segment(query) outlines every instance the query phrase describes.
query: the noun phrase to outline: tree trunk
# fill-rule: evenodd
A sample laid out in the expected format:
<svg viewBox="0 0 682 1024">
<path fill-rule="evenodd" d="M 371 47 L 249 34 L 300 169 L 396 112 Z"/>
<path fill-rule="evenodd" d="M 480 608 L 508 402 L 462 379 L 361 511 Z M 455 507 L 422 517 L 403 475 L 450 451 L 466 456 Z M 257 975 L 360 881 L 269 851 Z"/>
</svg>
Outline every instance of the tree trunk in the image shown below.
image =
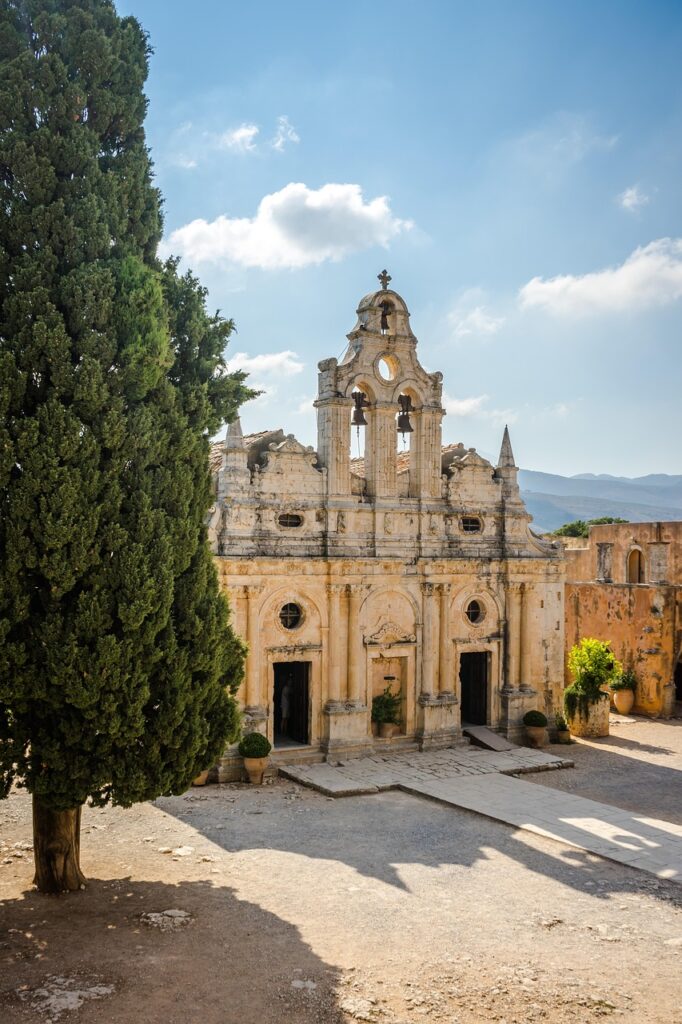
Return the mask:
<svg viewBox="0 0 682 1024">
<path fill-rule="evenodd" d="M 41 893 L 60 893 L 66 891 L 76 891 L 84 887 L 85 879 L 80 868 L 80 836 L 81 806 L 63 811 L 55 811 L 45 805 L 38 795 L 33 794 L 33 827 L 35 872 L 34 883 Z"/>
</svg>

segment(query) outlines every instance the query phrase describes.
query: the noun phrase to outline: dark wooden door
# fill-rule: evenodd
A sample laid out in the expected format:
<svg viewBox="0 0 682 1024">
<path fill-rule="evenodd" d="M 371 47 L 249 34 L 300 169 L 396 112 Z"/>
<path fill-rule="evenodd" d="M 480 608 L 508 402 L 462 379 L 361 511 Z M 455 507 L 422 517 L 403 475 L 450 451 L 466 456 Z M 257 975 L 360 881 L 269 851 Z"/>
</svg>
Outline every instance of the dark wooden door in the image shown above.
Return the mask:
<svg viewBox="0 0 682 1024">
<path fill-rule="evenodd" d="M 309 662 L 285 662 L 274 664 L 275 686 L 274 698 L 275 738 L 277 743 L 284 743 L 288 740 L 307 745 L 309 741 Z M 285 687 L 287 687 L 287 695 L 285 699 L 288 707 L 288 715 L 285 719 L 282 712 L 283 703 L 282 696 Z"/>
<path fill-rule="evenodd" d="M 487 725 L 488 655 L 486 652 L 470 652 L 460 655 L 461 715 L 462 721 L 472 725 Z"/>
</svg>

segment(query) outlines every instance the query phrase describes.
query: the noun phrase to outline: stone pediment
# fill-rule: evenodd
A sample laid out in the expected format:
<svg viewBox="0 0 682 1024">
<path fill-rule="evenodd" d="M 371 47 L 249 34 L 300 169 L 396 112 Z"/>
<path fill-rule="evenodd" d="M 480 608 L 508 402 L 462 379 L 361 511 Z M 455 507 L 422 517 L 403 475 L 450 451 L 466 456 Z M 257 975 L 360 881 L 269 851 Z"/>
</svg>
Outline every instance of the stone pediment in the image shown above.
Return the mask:
<svg viewBox="0 0 682 1024">
<path fill-rule="evenodd" d="M 466 453 L 460 457 L 453 460 L 450 466 L 451 471 L 456 469 L 479 468 L 493 469 L 492 464 L 477 453 L 475 449 L 469 449 Z"/>
<path fill-rule="evenodd" d="M 387 645 L 401 643 L 416 643 L 416 635 L 407 632 L 400 626 L 394 622 L 389 621 L 382 624 L 376 632 L 364 638 L 365 645 Z"/>
<path fill-rule="evenodd" d="M 315 454 L 313 448 L 309 446 L 307 447 L 303 445 L 292 434 L 286 436 L 284 441 L 277 443 L 273 443 L 269 445 L 269 451 L 282 454 L 295 454 L 308 455 Z"/>
</svg>

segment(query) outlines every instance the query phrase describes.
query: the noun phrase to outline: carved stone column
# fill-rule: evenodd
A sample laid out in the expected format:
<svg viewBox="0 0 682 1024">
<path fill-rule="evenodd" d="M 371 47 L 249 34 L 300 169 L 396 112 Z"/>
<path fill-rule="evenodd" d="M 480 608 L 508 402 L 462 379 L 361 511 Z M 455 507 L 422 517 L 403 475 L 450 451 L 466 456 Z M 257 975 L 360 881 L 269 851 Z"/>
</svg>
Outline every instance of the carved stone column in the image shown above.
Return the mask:
<svg viewBox="0 0 682 1024">
<path fill-rule="evenodd" d="M 450 676 L 450 650 L 451 646 L 449 636 L 449 620 L 450 584 L 440 584 L 438 588 L 440 599 L 439 632 L 439 694 L 444 697 L 452 697 L 454 692 Z"/>
<path fill-rule="evenodd" d="M 328 663 L 328 706 L 333 708 L 341 705 L 341 655 L 339 635 L 341 616 L 340 610 L 341 596 L 345 589 L 345 585 L 339 584 L 328 584 L 329 602 Z"/>
<path fill-rule="evenodd" d="M 520 586 L 520 652 L 519 685 L 520 689 L 525 691 L 532 690 L 531 679 L 531 618 L 530 609 L 532 592 L 525 583 Z"/>
<path fill-rule="evenodd" d="M 247 620 L 246 639 L 248 646 L 248 652 L 245 669 L 245 714 L 252 718 L 261 718 L 265 717 L 261 704 L 260 679 L 261 665 L 260 660 L 259 599 L 263 589 L 263 585 L 247 585 L 244 589 L 247 600 Z"/>
<path fill-rule="evenodd" d="M 519 686 L 521 623 L 520 594 L 519 583 L 509 583 L 507 587 L 507 604 L 508 608 L 507 619 L 507 669 L 506 688 L 516 690 Z"/>
<path fill-rule="evenodd" d="M 421 587 L 423 596 L 422 633 L 422 699 L 431 699 L 434 692 L 434 599 L 435 587 L 433 583 L 423 583 Z"/>
<path fill-rule="evenodd" d="M 359 614 L 363 591 L 362 584 L 351 584 L 348 589 L 347 654 L 348 678 L 347 682 L 348 692 L 348 701 L 352 704 L 359 707 L 365 703 L 362 697 L 363 686 L 362 673 L 364 650 L 363 641 L 359 619 Z"/>
</svg>

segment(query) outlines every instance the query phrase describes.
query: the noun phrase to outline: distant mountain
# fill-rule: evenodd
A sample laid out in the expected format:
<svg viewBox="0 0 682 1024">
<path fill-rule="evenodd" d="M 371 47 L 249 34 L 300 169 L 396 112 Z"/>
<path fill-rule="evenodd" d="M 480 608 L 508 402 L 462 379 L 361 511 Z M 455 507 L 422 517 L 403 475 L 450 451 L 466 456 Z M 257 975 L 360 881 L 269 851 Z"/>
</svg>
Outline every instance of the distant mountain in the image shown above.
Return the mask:
<svg viewBox="0 0 682 1024">
<path fill-rule="evenodd" d="M 523 497 L 529 511 L 534 516 L 534 529 L 549 531 L 578 518 L 587 519 L 609 516 L 619 517 L 633 522 L 682 520 L 682 475 L 653 474 L 633 479 L 608 475 L 581 474 L 569 477 L 520 469 L 519 482 Z"/>
</svg>

